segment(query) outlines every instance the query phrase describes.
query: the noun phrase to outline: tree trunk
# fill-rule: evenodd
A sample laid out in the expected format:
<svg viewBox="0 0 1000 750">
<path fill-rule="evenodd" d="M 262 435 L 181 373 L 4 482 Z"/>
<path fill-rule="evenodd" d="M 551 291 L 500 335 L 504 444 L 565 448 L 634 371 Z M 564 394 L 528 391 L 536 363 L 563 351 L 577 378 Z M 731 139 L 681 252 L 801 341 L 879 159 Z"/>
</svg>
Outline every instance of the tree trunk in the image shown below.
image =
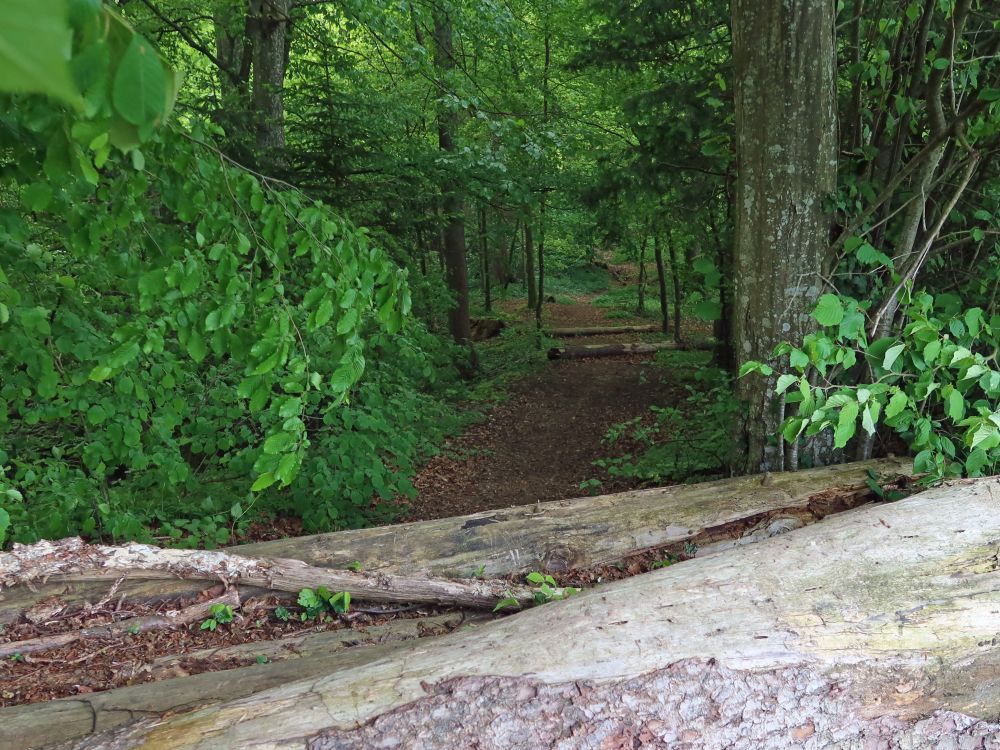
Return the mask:
<svg viewBox="0 0 1000 750">
<path fill-rule="evenodd" d="M 670 259 L 671 273 L 673 292 L 674 336 L 674 341 L 678 343 L 682 342 L 681 320 L 682 290 L 678 255 L 676 245 L 668 229 L 667 238 L 667 242 Z"/>
<path fill-rule="evenodd" d="M 639 268 L 639 274 L 637 296 L 637 306 L 636 311 L 637 315 L 641 316 L 645 315 L 645 289 L 647 277 L 646 271 L 645 258 L 646 248 L 648 240 L 648 233 L 641 240 L 638 256 Z"/>
<path fill-rule="evenodd" d="M 245 644 L 244 648 L 254 655 L 272 655 L 268 663 L 183 676 L 50 701 L 0 709 L 3 731 L 0 735 L 0 750 L 21 750 L 28 747 L 35 748 L 76 739 L 121 725 L 136 717 L 188 711 L 206 705 L 245 697 L 298 680 L 322 676 L 338 669 L 357 667 L 408 649 L 412 638 L 436 636 L 466 622 L 479 623 L 481 619 L 452 614 L 440 617 L 395 621 L 385 626 L 360 629 L 352 628 L 281 639 L 277 642 L 258 642 Z M 154 665 L 154 671 L 169 667 Z"/>
<path fill-rule="evenodd" d="M 456 343 L 468 347 L 473 359 L 471 367 L 475 368 L 475 358 L 470 335 L 469 290 L 465 237 L 463 198 L 453 174 L 447 174 L 446 184 L 442 186 L 442 208 L 445 222 L 443 254 L 447 286 L 454 296 L 456 303 L 449 311 L 449 330 Z M 451 20 L 445 10 L 435 5 L 434 14 L 435 62 L 444 90 L 450 90 L 450 77 L 455 66 Z M 443 96 L 437 112 L 439 147 L 447 159 L 453 156 L 456 149 L 455 138 L 458 127 L 458 113 L 449 108 Z"/>
<path fill-rule="evenodd" d="M 480 206 L 480 236 L 482 260 L 482 280 L 484 299 L 484 309 L 486 313 L 492 313 L 491 263 L 487 230 L 487 209 L 485 204 Z"/>
<path fill-rule="evenodd" d="M 530 214 L 526 220 L 524 231 L 524 248 L 525 252 L 524 265 L 524 272 L 527 289 L 527 305 L 529 309 L 535 309 L 538 297 L 536 283 L 533 233 Z"/>
<path fill-rule="evenodd" d="M 687 345 L 670 342 L 609 344 L 599 344 L 561 347 L 552 347 L 548 353 L 548 359 L 579 359 L 654 353 L 663 350 L 692 349 L 710 349 L 712 345 L 694 343 Z"/>
<path fill-rule="evenodd" d="M 997 678 L 996 613 L 1000 598 L 995 545 L 1000 531 L 997 479 L 991 478 L 932 490 L 897 503 L 871 507 L 756 544 L 637 576 L 513 616 L 479 630 L 459 631 L 380 659 L 184 715 L 149 719 L 78 742 L 76 748 L 127 750 L 131 748 L 271 748 L 320 750 L 383 747 L 483 748 L 618 747 L 733 748 L 745 750 L 993 747 L 1000 732 L 1000 682 Z"/>
<path fill-rule="evenodd" d="M 710 532 L 713 540 L 721 534 L 721 528 L 733 522 L 812 509 L 820 517 L 831 510 L 830 497 L 845 508 L 864 500 L 868 469 L 894 477 L 912 471 L 908 461 L 892 460 L 773 475 L 765 486 L 758 477 L 729 479 L 692 485 L 552 502 L 430 521 L 293 538 L 229 548 L 228 552 L 247 558 L 291 558 L 311 566 L 342 571 L 357 561 L 364 571 L 377 575 L 401 573 L 466 579 L 481 571 L 484 577 L 499 577 L 536 570 L 554 573 L 616 561 L 642 551 L 692 540 L 702 544 L 701 534 Z M 58 612 L 84 601 L 95 602 L 107 596 L 110 584 L 71 577 L 12 588 L 0 581 L 0 623 L 11 622 L 25 611 L 41 607 Z M 199 593 L 203 585 L 180 579 L 139 580 L 129 577 L 119 584 L 114 595 L 137 601 L 156 601 L 169 597 Z M 239 590 L 244 599 L 261 591 L 243 585 Z"/>
<path fill-rule="evenodd" d="M 823 204 L 836 187 L 836 122 L 834 28 L 834 4 L 825 0 L 735 0 L 733 4 L 733 50 L 735 73 L 736 140 L 738 161 L 733 343 L 738 361 L 769 360 L 775 346 L 784 341 L 798 342 L 816 327 L 810 314 L 822 290 L 821 267 L 829 240 L 830 219 Z M 776 438 L 783 415 L 773 394 L 776 377 L 753 376 L 738 380 L 738 394 L 748 405 L 741 444 L 743 470 L 750 472 L 782 469 L 783 451 Z"/>
<path fill-rule="evenodd" d="M 260 162 L 265 169 L 280 171 L 286 168 L 283 93 L 287 61 L 286 52 L 290 27 L 289 0 L 249 0 L 249 15 L 252 44 L 253 74 L 252 102 L 255 121 L 256 145 Z"/>
<path fill-rule="evenodd" d="M 653 238 L 654 256 L 657 272 L 659 295 L 662 323 L 661 325 L 662 331 L 665 335 L 669 334 L 669 320 L 670 316 L 669 312 L 665 271 L 661 244 L 659 240 L 658 233 L 654 233 Z"/>
</svg>

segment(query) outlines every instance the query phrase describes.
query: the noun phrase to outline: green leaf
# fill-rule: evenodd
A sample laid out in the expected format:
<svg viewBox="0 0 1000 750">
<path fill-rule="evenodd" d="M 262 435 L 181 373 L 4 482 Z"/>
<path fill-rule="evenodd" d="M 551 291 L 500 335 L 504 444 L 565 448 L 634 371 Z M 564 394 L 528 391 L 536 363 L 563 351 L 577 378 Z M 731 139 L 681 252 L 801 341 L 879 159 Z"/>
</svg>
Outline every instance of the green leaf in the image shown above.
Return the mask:
<svg viewBox="0 0 1000 750">
<path fill-rule="evenodd" d="M 535 572 L 530 572 L 526 577 L 527 581 L 534 584 L 539 585 L 545 582 L 545 577 L 541 573 Z"/>
<path fill-rule="evenodd" d="M 957 422 L 961 420 L 965 417 L 966 407 L 965 399 L 962 393 L 953 388 L 947 399 L 947 414 L 953 421 Z"/>
<path fill-rule="evenodd" d="M 0 91 L 19 93 L 38 93 L 48 95 L 75 106 L 80 106 L 81 96 L 73 82 L 69 65 L 72 37 L 66 0 L 3 0 L 0 24 Z"/>
<path fill-rule="evenodd" d="M 776 394 L 783 394 L 791 385 L 799 380 L 798 376 L 790 374 L 784 374 L 779 376 L 776 387 Z"/>
<path fill-rule="evenodd" d="M 508 597 L 499 601 L 497 605 L 494 607 L 493 612 L 497 612 L 503 609 L 510 608 L 520 608 L 520 604 L 516 598 Z"/>
<path fill-rule="evenodd" d="M 981 448 L 977 448 L 970 453 L 965 462 L 966 474 L 971 477 L 979 476 L 988 462 L 988 454 Z"/>
<path fill-rule="evenodd" d="M 885 353 L 882 363 L 882 367 L 887 370 L 891 369 L 896 360 L 905 348 L 904 344 L 900 343 L 889 348 Z"/>
<path fill-rule="evenodd" d="M 294 441 L 294 436 L 287 432 L 279 432 L 268 437 L 265 441 L 262 449 L 264 453 L 274 455 L 281 453 L 289 447 Z"/>
<path fill-rule="evenodd" d="M 137 33 L 133 38 L 121 60 L 113 83 L 112 100 L 115 109 L 126 122 L 138 126 L 158 123 L 165 113 L 168 99 L 167 72 L 159 56 L 150 44 Z"/>
<path fill-rule="evenodd" d="M 261 491 L 271 486 L 277 481 L 275 476 L 269 472 L 265 472 L 258 477 L 251 487 L 251 491 L 256 492 Z"/>
<path fill-rule="evenodd" d="M 205 358 L 208 352 L 207 346 L 203 337 L 197 330 L 192 330 L 189 335 L 186 346 L 188 353 L 195 362 L 200 364 Z"/>
<path fill-rule="evenodd" d="M 840 297 L 832 294 L 824 294 L 820 298 L 814 311 L 813 316 L 821 326 L 832 326 L 839 325 L 845 315 Z"/>
<path fill-rule="evenodd" d="M 843 448 L 856 432 L 856 422 L 859 412 L 859 404 L 855 401 L 848 401 L 841 410 L 835 432 L 835 448 Z"/>
<path fill-rule="evenodd" d="M 891 418 L 896 416 L 902 412 L 906 407 L 909 401 L 907 394 L 901 390 L 897 390 L 891 397 L 885 411 L 886 418 Z"/>
<path fill-rule="evenodd" d="M 949 63 L 950 62 L 948 58 L 938 58 L 934 60 L 933 65 L 934 69 L 938 70 L 942 70 L 948 67 Z"/>
<path fill-rule="evenodd" d="M 862 426 L 869 435 L 874 435 L 876 428 L 875 421 L 877 417 L 878 405 L 877 403 L 867 403 L 862 413 Z"/>
</svg>

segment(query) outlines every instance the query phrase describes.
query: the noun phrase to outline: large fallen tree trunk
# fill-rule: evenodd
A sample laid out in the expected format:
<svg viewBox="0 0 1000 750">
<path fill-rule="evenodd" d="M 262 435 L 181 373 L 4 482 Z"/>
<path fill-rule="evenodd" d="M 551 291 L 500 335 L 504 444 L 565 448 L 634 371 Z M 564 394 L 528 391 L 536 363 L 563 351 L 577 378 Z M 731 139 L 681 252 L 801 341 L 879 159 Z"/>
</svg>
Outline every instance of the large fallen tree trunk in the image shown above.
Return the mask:
<svg viewBox="0 0 1000 750">
<path fill-rule="evenodd" d="M 688 343 L 671 342 L 604 344 L 598 344 L 574 346 L 554 347 L 548 350 L 548 359 L 570 359 L 591 358 L 653 353 L 663 350 L 685 350 L 710 349 L 712 345 L 707 343 L 694 342 Z"/>
<path fill-rule="evenodd" d="M 211 671 L 45 702 L 0 709 L 0 750 L 21 750 L 55 744 L 118 726 L 136 718 L 193 709 L 208 704 L 233 700 L 296 680 L 323 675 L 339 669 L 362 665 L 388 656 L 407 646 L 406 641 L 483 622 L 482 616 L 449 615 L 397 621 L 366 628 L 328 631 L 236 646 L 157 660 L 152 671 L 173 670 L 183 676 L 182 664 L 212 657 L 268 656 L 268 663 L 217 671 Z"/>
<path fill-rule="evenodd" d="M 569 337 L 599 335 L 614 335 L 628 333 L 654 333 L 660 331 L 661 326 L 657 324 L 644 325 L 607 326 L 557 327 L 546 329 L 549 335 L 555 337 Z"/>
<path fill-rule="evenodd" d="M 450 634 L 421 647 L 185 715 L 143 721 L 73 744 L 90 750 L 277 748 L 318 750 L 380 747 L 505 749 L 659 747 L 682 748 L 993 748 L 1000 737 L 1000 725 L 992 723 L 1000 710 L 1000 647 L 996 646 L 1000 606 L 1000 484 L 993 478 L 938 489 L 892 504 L 861 509 L 779 537 L 629 579 L 514 616 L 476 632 Z"/>
<path fill-rule="evenodd" d="M 468 578 L 478 574 L 488 578 L 536 570 L 554 573 L 616 561 L 645 550 L 690 542 L 704 546 L 723 539 L 742 536 L 747 527 L 777 516 L 794 516 L 807 523 L 868 500 L 871 496 L 866 485 L 868 471 L 875 471 L 893 480 L 912 471 L 909 460 L 892 459 L 819 468 L 799 472 L 740 478 L 531 505 L 438 520 L 280 540 L 231 548 L 227 551 L 246 557 L 296 559 L 313 566 L 343 570 L 358 563 L 366 572 Z M 86 601 L 95 602 L 108 594 L 108 581 L 82 580 L 70 577 L 0 591 L 0 624 L 36 608 L 51 612 Z M 133 576 L 119 583 L 117 595 L 137 600 L 153 600 L 197 593 L 203 586 L 183 579 L 144 580 Z M 243 586 L 243 596 L 258 593 Z"/>
</svg>

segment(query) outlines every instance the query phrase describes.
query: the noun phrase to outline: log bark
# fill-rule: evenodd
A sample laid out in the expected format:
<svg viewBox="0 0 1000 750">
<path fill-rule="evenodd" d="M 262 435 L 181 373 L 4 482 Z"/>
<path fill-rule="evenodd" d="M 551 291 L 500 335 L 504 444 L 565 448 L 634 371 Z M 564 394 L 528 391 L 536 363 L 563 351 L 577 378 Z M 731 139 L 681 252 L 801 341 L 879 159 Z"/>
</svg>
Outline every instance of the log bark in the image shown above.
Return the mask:
<svg viewBox="0 0 1000 750">
<path fill-rule="evenodd" d="M 663 350 L 675 350 L 710 349 L 712 345 L 701 343 L 680 343 L 672 341 L 668 342 L 608 344 L 601 344 L 559 347 L 554 347 L 549 350 L 548 355 L 549 359 L 576 359 L 653 353 Z"/>
<path fill-rule="evenodd" d="M 555 337 L 568 337 L 598 335 L 613 335 L 629 333 L 654 333 L 660 330 L 661 326 L 653 324 L 646 325 L 607 326 L 559 327 L 546 329 L 549 335 Z"/>
<path fill-rule="evenodd" d="M 46 702 L 0 709 L 0 750 L 18 750 L 64 742 L 118 726 L 139 717 L 189 710 L 203 705 L 236 699 L 296 680 L 322 675 L 340 668 L 356 667 L 407 649 L 414 638 L 437 637 L 440 632 L 483 623 L 483 617 L 452 615 L 396 621 L 382 626 L 299 635 L 275 641 L 256 643 L 218 650 L 218 656 L 237 656 L 241 651 L 251 656 L 267 655 L 271 662 L 215 672 L 207 672 Z M 175 667 L 186 657 L 172 657 L 177 661 L 156 663 L 153 670 Z"/>
<path fill-rule="evenodd" d="M 554 573 L 616 561 L 644 550 L 694 541 L 702 546 L 733 535 L 732 526 L 790 513 L 810 521 L 869 499 L 866 486 L 867 470 L 891 476 L 907 475 L 913 470 L 909 460 L 894 459 L 834 466 L 772 476 L 739 478 L 531 505 L 450 518 L 280 540 L 229 548 L 230 552 L 251 558 L 292 558 L 317 567 L 343 570 L 357 561 L 368 572 L 470 578 L 481 568 L 487 578 L 536 570 Z M 60 609 L 107 596 L 107 581 L 64 580 L 35 583 L 34 588 L 18 587 L 0 592 L 0 623 L 9 622 L 32 608 Z M 117 593 L 133 599 L 153 600 L 197 592 L 201 586 L 186 580 L 127 580 L 121 583 Z M 260 592 L 242 586 L 243 597 Z"/>
<path fill-rule="evenodd" d="M 53 542 L 44 541 L 31 545 L 15 545 L 11 552 L 0 555 L 0 592 L 16 586 L 31 588 L 35 582 L 68 579 L 116 581 L 123 576 L 156 580 L 179 578 L 194 580 L 222 581 L 228 587 L 241 583 L 258 588 L 294 593 L 306 588 L 325 587 L 334 592 L 347 591 L 352 598 L 379 602 L 426 603 L 461 607 L 493 609 L 501 599 L 513 598 L 523 605 L 530 604 L 534 598 L 530 589 L 496 580 L 457 580 L 342 570 L 313 566 L 295 559 L 255 559 L 220 551 L 166 549 L 135 543 L 122 546 L 90 545 L 76 537 Z"/>
<path fill-rule="evenodd" d="M 993 748 L 1000 739 L 1000 653 L 996 637 L 1000 592 L 1000 482 L 991 477 L 935 489 L 893 504 L 868 507 L 764 542 L 635 577 L 518 614 L 477 632 L 449 634 L 422 647 L 179 716 L 140 722 L 72 744 L 79 750 L 128 750 L 132 748 L 315 750 L 384 747 L 570 748 L 591 747 L 752 748 L 756 749 Z"/>
</svg>

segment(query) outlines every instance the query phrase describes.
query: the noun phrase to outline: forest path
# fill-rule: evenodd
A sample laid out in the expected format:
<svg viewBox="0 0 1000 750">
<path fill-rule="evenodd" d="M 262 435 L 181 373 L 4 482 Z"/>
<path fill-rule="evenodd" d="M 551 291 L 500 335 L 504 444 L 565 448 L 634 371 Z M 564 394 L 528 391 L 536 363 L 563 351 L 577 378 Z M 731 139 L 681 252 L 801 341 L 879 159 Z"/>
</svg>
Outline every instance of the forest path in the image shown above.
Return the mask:
<svg viewBox="0 0 1000 750">
<path fill-rule="evenodd" d="M 615 492 L 636 486 L 630 480 L 611 477 L 593 461 L 619 451 L 601 442 L 610 427 L 648 413 L 651 405 L 671 405 L 687 395 L 683 385 L 671 378 L 669 370 L 654 364 L 652 355 L 633 355 L 609 358 L 553 361 L 511 387 L 510 398 L 489 410 L 485 419 L 451 441 L 443 453 L 433 458 L 413 480 L 419 494 L 411 503 L 404 520 L 425 520 L 526 504 L 571 498 L 587 494 L 580 483 L 592 478 L 602 479 L 601 492 Z M 607 318 L 608 310 L 592 305 L 595 295 L 577 297 L 571 302 L 545 304 L 545 320 L 547 326 L 620 325 L 636 321 Z M 657 334 L 639 337 L 634 334 L 574 338 L 573 344 L 620 343 L 658 338 Z M 531 314 L 520 300 L 503 305 L 524 320 L 523 325 L 533 325 Z"/>
</svg>

